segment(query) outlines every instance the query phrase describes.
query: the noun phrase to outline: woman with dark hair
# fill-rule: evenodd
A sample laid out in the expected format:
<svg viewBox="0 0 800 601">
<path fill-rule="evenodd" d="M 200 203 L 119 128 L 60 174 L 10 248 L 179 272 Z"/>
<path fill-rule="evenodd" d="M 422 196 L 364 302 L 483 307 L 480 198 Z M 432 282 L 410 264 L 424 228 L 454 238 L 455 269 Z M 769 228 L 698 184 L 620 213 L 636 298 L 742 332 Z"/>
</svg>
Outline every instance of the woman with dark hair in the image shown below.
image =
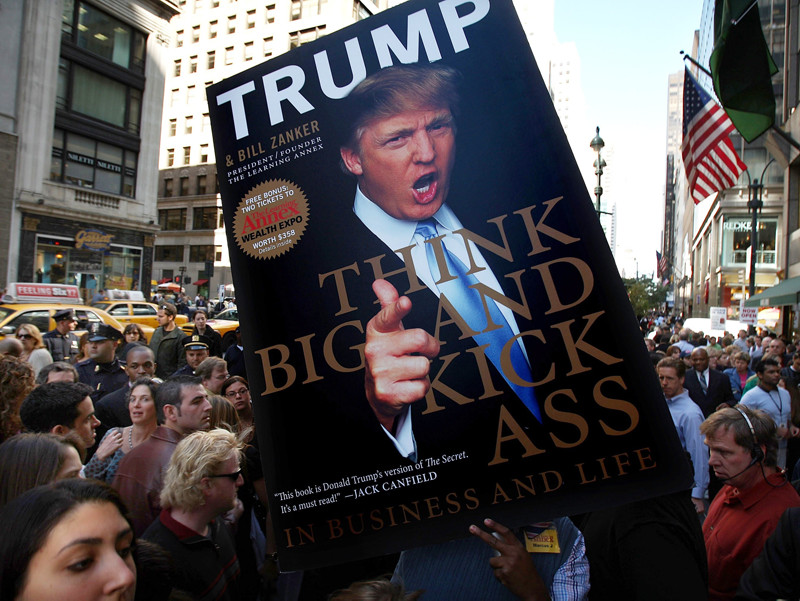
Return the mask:
<svg viewBox="0 0 800 601">
<path fill-rule="evenodd" d="M 128 344 L 134 342 L 140 342 L 146 345 L 146 337 L 141 327 L 135 323 L 130 323 L 123 329 L 124 344 Z"/>
<path fill-rule="evenodd" d="M 77 356 L 75 358 L 73 363 L 76 364 L 81 361 L 89 359 L 87 348 L 89 334 L 90 333 L 86 332 L 80 336 L 78 344 L 79 351 Z"/>
<path fill-rule="evenodd" d="M 60 601 L 99 601 L 109 599 L 129 601 L 135 597 L 136 569 L 133 558 L 134 535 L 126 510 L 118 494 L 110 486 L 94 481 L 74 478 L 30 490 L 12 501 L 0 511 L 0 601 L 36 601 L 56 598 Z"/>
<path fill-rule="evenodd" d="M 81 446 L 73 439 L 52 434 L 24 433 L 13 436 L 0 445 L 0 508 L 26 491 L 41 485 L 67 478 L 77 477 L 82 467 Z"/>
<path fill-rule="evenodd" d="M 9 355 L 1 355 L 0 360 L 0 443 L 21 431 L 21 423 L 19 415 L 19 409 L 22 402 L 35 386 L 35 379 L 33 369 L 29 364 L 16 357 Z"/>
<path fill-rule="evenodd" d="M 246 428 L 254 428 L 254 419 L 248 383 L 246 379 L 240 376 L 233 376 L 224 381 L 221 389 L 221 393 L 236 410 L 238 413 L 242 431 Z"/>
<path fill-rule="evenodd" d="M 106 432 L 96 451 L 85 468 L 86 477 L 104 481 L 110 484 L 113 482 L 120 461 L 128 452 L 149 438 L 159 424 L 159 417 L 155 402 L 156 393 L 158 385 L 152 378 L 142 377 L 133 382 L 126 396 L 126 401 L 131 419 L 132 425 L 121 428 L 112 428 Z"/>
<path fill-rule="evenodd" d="M 221 335 L 212 328 L 207 322 L 208 316 L 205 308 L 198 308 L 191 319 L 194 325 L 192 333 L 205 336 L 210 339 L 211 343 L 209 347 L 209 356 L 222 357 L 222 342 Z"/>
<path fill-rule="evenodd" d="M 143 330 L 137 323 L 128 323 L 123 330 L 123 339 L 117 347 L 115 355 L 118 359 L 124 363 L 128 352 L 133 345 L 147 345 L 147 340 Z"/>
</svg>

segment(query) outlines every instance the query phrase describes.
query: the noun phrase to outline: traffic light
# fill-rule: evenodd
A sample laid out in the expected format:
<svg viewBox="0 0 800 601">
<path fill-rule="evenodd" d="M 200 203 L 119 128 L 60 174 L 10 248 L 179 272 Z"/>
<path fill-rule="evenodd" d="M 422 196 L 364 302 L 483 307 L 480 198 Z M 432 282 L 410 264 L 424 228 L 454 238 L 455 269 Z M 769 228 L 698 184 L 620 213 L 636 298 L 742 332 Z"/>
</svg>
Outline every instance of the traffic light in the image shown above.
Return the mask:
<svg viewBox="0 0 800 601">
<path fill-rule="evenodd" d="M 181 284 L 181 276 L 175 276 L 173 281 L 177 284 Z"/>
</svg>

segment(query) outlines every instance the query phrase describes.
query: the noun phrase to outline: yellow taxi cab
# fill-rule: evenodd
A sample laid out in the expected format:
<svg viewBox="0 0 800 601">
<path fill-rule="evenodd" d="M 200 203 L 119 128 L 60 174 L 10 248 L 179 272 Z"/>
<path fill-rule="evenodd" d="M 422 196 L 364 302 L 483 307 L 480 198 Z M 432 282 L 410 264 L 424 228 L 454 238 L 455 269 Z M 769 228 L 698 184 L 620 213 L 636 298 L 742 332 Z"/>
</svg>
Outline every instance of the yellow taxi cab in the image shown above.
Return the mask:
<svg viewBox="0 0 800 601">
<path fill-rule="evenodd" d="M 207 325 L 211 326 L 221 336 L 222 340 L 221 347 L 223 352 L 236 342 L 236 337 L 235 330 L 239 327 L 238 314 L 237 309 L 228 309 L 219 313 L 212 319 L 207 319 Z M 192 322 L 180 326 L 188 334 L 192 335 L 194 326 Z"/>
<path fill-rule="evenodd" d="M 123 324 L 134 323 L 148 326 L 154 329 L 159 326 L 157 319 L 158 305 L 147 301 L 141 291 L 115 290 L 107 290 L 108 299 L 92 303 L 92 307 L 103 310 Z M 180 326 L 188 322 L 188 316 L 178 314 L 175 319 L 176 324 Z"/>
<path fill-rule="evenodd" d="M 60 284 L 20 283 L 12 283 L 0 299 L 0 339 L 13 334 L 19 325 L 27 323 L 35 324 L 42 334 L 54 329 L 56 324 L 53 317 L 56 311 L 67 309 L 73 309 L 76 321 L 75 335 L 79 337 L 85 332 L 91 323 L 105 323 L 123 332 L 125 325 L 101 309 L 85 306 L 82 301 L 78 286 Z M 148 342 L 155 328 L 147 326 L 142 327 Z"/>
</svg>

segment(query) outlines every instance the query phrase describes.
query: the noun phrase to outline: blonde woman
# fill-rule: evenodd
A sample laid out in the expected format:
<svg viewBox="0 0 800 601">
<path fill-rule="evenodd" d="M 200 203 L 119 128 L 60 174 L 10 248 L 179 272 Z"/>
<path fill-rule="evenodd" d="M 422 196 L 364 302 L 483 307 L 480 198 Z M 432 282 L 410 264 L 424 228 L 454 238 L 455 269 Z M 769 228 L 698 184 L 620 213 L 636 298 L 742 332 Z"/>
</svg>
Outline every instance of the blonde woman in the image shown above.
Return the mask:
<svg viewBox="0 0 800 601">
<path fill-rule="evenodd" d="M 23 350 L 20 355 L 20 359 L 30 364 L 34 371 L 34 378 L 44 366 L 53 363 L 52 357 L 44 344 L 40 330 L 33 324 L 27 323 L 19 325 L 15 333 L 16 338 L 22 343 Z"/>
</svg>

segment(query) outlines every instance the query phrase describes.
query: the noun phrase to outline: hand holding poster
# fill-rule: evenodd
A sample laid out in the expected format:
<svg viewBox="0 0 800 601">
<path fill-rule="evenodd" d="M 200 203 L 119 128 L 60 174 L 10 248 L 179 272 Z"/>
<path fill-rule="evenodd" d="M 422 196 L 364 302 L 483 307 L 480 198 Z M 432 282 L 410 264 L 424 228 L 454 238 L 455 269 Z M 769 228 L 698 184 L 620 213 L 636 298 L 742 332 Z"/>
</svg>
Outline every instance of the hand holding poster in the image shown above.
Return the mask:
<svg viewBox="0 0 800 601">
<path fill-rule="evenodd" d="M 208 88 L 223 205 L 258 429 L 282 569 L 296 569 L 356 559 L 466 535 L 468 526 L 489 515 L 510 526 L 631 501 L 691 486 L 691 477 L 607 243 L 510 0 L 410 1 Z"/>
</svg>

